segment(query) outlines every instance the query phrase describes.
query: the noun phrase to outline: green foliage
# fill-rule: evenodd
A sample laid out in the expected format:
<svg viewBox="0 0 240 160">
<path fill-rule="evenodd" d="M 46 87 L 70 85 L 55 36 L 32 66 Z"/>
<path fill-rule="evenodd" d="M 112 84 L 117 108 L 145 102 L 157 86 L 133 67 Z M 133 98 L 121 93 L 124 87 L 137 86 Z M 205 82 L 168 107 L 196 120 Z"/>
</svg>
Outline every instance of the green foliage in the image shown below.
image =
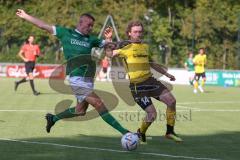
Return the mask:
<svg viewBox="0 0 240 160">
<path fill-rule="evenodd" d="M 227 68 L 232 69 L 236 68 L 236 62 L 234 59 L 237 53 L 236 45 L 237 41 L 237 31 L 240 26 L 238 26 L 237 21 L 238 17 L 237 17 L 240 10 L 240 5 L 238 5 L 233 1 L 227 1 L 213 0 L 209 1 L 205 0 L 198 0 L 196 4 L 196 8 L 192 9 L 195 14 L 194 23 L 195 21 L 195 40 L 197 43 L 197 48 L 202 47 L 206 47 L 208 52 L 207 53 L 209 61 L 208 66 L 210 68 L 222 68 L 225 64 Z M 181 31 L 181 35 L 188 40 L 192 38 L 192 31 L 191 29 L 193 25 L 193 18 L 192 14 L 188 14 L 185 18 L 184 24 Z M 223 60 L 224 54 L 226 54 L 226 60 Z"/>
<path fill-rule="evenodd" d="M 2 12 L 0 15 L 0 33 L 1 37 L 0 42 L 0 61 L 9 61 L 16 62 L 21 60 L 15 56 L 19 48 L 30 33 L 36 36 L 36 43 L 40 44 L 42 50 L 45 54 L 45 58 L 38 60 L 42 63 L 58 63 L 55 59 L 60 46 L 59 41 L 53 36 L 39 29 L 19 18 L 15 14 L 17 8 L 22 8 L 28 13 L 33 15 L 51 24 L 57 24 L 68 27 L 75 27 L 79 19 L 81 13 L 88 12 L 94 15 L 96 19 L 93 34 L 98 34 L 106 18 L 110 13 L 113 17 L 121 39 L 126 39 L 125 30 L 129 21 L 134 20 L 141 20 L 145 26 L 145 40 L 148 40 L 151 46 L 151 53 L 166 65 L 176 67 L 182 67 L 188 51 L 192 49 L 196 55 L 199 47 L 206 47 L 208 59 L 208 68 L 240 69 L 237 60 L 238 55 L 237 40 L 237 36 L 240 25 L 238 22 L 238 13 L 240 13 L 240 6 L 238 1 L 231 0 L 227 1 L 215 0 L 183 0 L 179 1 L 169 0 L 111 0 L 93 0 L 89 1 L 85 0 L 53 0 L 55 1 L 42 0 L 40 4 L 37 0 L 21 0 L 13 1 L 0 0 L 0 9 Z M 159 49 L 159 44 L 167 48 L 164 52 Z M 147 15 L 150 19 L 146 19 Z"/>
</svg>

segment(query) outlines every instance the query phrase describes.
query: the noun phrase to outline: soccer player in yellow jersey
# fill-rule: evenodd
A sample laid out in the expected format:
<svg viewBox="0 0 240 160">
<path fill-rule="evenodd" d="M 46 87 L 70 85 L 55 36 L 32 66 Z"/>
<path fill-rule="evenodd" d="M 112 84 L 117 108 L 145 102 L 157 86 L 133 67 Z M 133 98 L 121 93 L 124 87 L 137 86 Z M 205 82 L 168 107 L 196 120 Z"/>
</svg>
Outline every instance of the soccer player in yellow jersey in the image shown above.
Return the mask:
<svg viewBox="0 0 240 160">
<path fill-rule="evenodd" d="M 143 121 L 141 127 L 137 130 L 141 138 L 142 142 L 146 142 L 146 138 L 145 134 L 148 128 L 151 124 L 156 118 L 157 114 L 156 110 L 151 100 L 151 97 L 156 99 L 166 104 L 167 106 L 166 114 L 167 124 L 167 129 L 165 137 L 173 140 L 177 142 L 181 142 L 182 140 L 174 131 L 175 120 L 176 114 L 176 99 L 171 93 L 161 82 L 156 80 L 152 75 L 150 69 L 151 67 L 160 73 L 166 76 L 171 80 L 174 81 L 175 77 L 167 72 L 159 65 L 155 63 L 151 63 L 151 60 L 149 54 L 149 48 L 148 44 L 143 43 L 141 39 L 143 34 L 144 30 L 142 23 L 138 21 L 129 22 L 126 32 L 128 36 L 131 43 L 119 49 L 113 51 L 113 56 L 119 56 L 123 58 L 123 62 L 126 70 L 128 74 L 130 81 L 130 87 L 132 95 L 135 101 L 147 114 Z"/>
<path fill-rule="evenodd" d="M 200 91 L 200 92 L 204 92 L 203 87 L 205 83 L 206 79 L 205 70 L 206 60 L 206 56 L 204 48 L 200 48 L 199 51 L 199 53 L 195 56 L 193 60 L 195 67 L 195 73 L 194 80 L 195 78 L 194 87 L 194 93 L 197 93 L 197 89 L 201 90 Z M 202 77 L 202 79 L 201 84 L 199 84 L 200 77 Z"/>
</svg>

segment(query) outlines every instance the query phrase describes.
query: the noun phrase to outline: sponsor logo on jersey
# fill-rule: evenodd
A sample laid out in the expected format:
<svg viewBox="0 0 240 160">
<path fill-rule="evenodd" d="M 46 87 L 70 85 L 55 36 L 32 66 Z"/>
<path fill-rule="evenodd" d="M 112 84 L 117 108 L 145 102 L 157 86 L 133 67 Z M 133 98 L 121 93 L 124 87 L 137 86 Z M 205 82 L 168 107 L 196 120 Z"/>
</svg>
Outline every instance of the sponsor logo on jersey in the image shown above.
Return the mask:
<svg viewBox="0 0 240 160">
<path fill-rule="evenodd" d="M 142 58 L 148 57 L 148 55 L 144 54 L 133 54 L 133 57 L 137 57 Z"/>
<path fill-rule="evenodd" d="M 90 47 L 90 43 L 88 42 L 82 41 L 75 39 L 71 39 L 71 44 L 85 47 L 89 48 Z"/>
</svg>

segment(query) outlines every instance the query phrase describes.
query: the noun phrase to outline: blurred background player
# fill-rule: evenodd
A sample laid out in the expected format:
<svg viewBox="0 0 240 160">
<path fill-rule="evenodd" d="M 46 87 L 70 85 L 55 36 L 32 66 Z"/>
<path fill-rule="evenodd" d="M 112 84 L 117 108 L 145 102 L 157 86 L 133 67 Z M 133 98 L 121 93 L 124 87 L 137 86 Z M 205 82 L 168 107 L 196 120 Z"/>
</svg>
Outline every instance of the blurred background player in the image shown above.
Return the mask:
<svg viewBox="0 0 240 160">
<path fill-rule="evenodd" d="M 190 85 L 193 85 L 194 77 L 194 68 L 193 57 L 193 53 L 191 50 L 188 54 L 188 60 L 187 58 L 184 64 L 185 69 L 188 71 L 189 81 Z"/>
<path fill-rule="evenodd" d="M 125 69 L 128 74 L 130 82 L 130 89 L 133 97 L 135 101 L 147 114 L 142 123 L 140 128 L 138 129 L 142 142 L 146 142 L 146 137 L 145 133 L 149 127 L 156 118 L 157 114 L 156 110 L 151 100 L 151 96 L 167 105 L 166 113 L 167 125 L 166 127 L 167 129 L 165 136 L 166 138 L 171 139 L 177 142 L 181 142 L 182 140 L 175 132 L 174 130 L 176 114 L 176 99 L 168 89 L 159 81 L 154 78 L 150 70 L 150 67 L 169 78 L 171 81 L 175 81 L 175 77 L 169 73 L 159 65 L 156 63 L 151 63 L 152 61 L 149 54 L 149 45 L 142 42 L 142 38 L 144 30 L 143 24 L 139 21 L 133 21 L 128 24 L 126 31 L 127 36 L 129 37 L 130 43 L 117 50 L 113 50 L 113 56 L 119 56 L 123 58 Z"/>
<path fill-rule="evenodd" d="M 94 84 L 94 78 L 96 70 L 96 62 L 92 60 L 91 51 L 93 47 L 103 47 L 106 41 L 112 41 L 112 28 L 105 29 L 104 34 L 105 40 L 100 39 L 90 34 L 93 28 L 95 18 L 91 15 L 87 13 L 82 14 L 77 24 L 75 29 L 66 28 L 61 26 L 55 25 L 51 25 L 41 20 L 26 13 L 24 10 L 18 9 L 16 15 L 44 30 L 45 30 L 54 35 L 62 42 L 63 50 L 66 61 L 67 59 L 66 73 L 69 77 L 69 82 L 71 87 L 74 94 L 77 99 L 77 104 L 75 107 L 71 107 L 60 113 L 56 115 L 50 114 L 51 113 L 46 114 L 47 125 L 46 126 L 46 131 L 49 133 L 52 127 L 55 123 L 61 119 L 68 118 L 85 115 L 89 104 L 91 104 L 96 110 L 104 121 L 122 134 L 126 134 L 129 131 L 121 126 L 119 122 L 111 115 L 103 102 L 97 94 L 93 90 Z"/>
<path fill-rule="evenodd" d="M 199 51 L 200 52 L 196 55 L 195 56 L 193 60 L 195 66 L 195 70 L 194 81 L 195 79 L 194 86 L 194 93 L 197 93 L 197 89 L 199 89 L 202 93 L 204 92 L 203 87 L 205 83 L 206 79 L 205 70 L 205 66 L 207 61 L 206 57 L 205 50 L 204 48 L 200 48 Z M 199 85 L 200 77 L 201 78 L 201 82 Z"/>
<path fill-rule="evenodd" d="M 32 36 L 29 36 L 25 43 L 21 48 L 18 54 L 23 61 L 24 61 L 25 65 L 25 69 L 27 76 L 20 80 L 15 82 L 15 88 L 14 86 L 15 91 L 17 90 L 18 86 L 22 83 L 27 82 L 28 79 L 30 81 L 30 85 L 34 95 L 38 95 L 41 93 L 35 90 L 34 82 L 33 78 L 34 79 L 33 73 L 35 66 L 36 59 L 41 53 L 40 54 L 40 49 L 38 45 L 36 44 L 34 44 L 34 36 L 30 35 Z"/>
</svg>

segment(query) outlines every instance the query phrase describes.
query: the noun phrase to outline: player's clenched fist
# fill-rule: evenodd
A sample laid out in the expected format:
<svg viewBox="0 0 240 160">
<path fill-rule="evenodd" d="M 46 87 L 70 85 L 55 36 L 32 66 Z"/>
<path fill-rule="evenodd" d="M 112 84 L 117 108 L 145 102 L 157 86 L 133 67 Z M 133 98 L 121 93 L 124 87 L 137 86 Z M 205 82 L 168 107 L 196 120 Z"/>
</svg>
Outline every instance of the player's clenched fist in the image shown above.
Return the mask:
<svg viewBox="0 0 240 160">
<path fill-rule="evenodd" d="M 105 39 L 111 42 L 112 38 L 113 30 L 111 26 L 108 26 L 104 31 L 104 35 Z"/>
</svg>

